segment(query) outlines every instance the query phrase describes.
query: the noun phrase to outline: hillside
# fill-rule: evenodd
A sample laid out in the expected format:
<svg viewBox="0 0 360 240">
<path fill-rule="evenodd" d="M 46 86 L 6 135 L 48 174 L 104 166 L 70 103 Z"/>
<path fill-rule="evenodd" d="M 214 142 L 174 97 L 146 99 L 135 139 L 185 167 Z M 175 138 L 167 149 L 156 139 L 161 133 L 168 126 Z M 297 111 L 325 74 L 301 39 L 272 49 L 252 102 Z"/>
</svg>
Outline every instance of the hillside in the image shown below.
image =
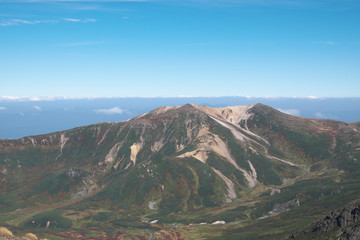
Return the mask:
<svg viewBox="0 0 360 240">
<path fill-rule="evenodd" d="M 305 225 L 307 221 L 319 218 L 330 209 L 358 198 L 359 192 L 360 123 L 346 123 L 337 121 L 309 119 L 287 115 L 263 104 L 216 108 L 188 104 L 180 107 L 162 107 L 124 122 L 114 123 L 102 123 L 44 135 L 26 137 L 16 140 L 0 140 L 0 221 L 16 232 L 22 232 L 31 229 L 46 237 L 66 238 L 76 233 L 77 239 L 89 239 L 93 236 L 106 236 L 118 239 L 122 236 L 150 237 L 156 239 L 239 239 L 278 239 L 286 236 Z"/>
</svg>

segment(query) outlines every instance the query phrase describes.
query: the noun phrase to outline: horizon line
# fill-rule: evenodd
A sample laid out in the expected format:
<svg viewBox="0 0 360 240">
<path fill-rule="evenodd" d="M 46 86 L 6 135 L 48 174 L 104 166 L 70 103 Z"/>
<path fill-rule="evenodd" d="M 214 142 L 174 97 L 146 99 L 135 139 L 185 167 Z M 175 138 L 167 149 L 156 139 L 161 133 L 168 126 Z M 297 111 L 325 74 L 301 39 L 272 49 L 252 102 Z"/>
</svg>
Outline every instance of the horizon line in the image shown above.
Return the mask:
<svg viewBox="0 0 360 240">
<path fill-rule="evenodd" d="M 328 99 L 341 99 L 360 98 L 360 96 L 357 97 L 353 96 L 344 97 L 342 96 L 286 96 L 249 96 L 243 95 L 233 96 L 229 95 L 217 96 L 190 96 L 180 95 L 178 96 L 39 96 L 0 96 L 0 102 L 38 102 L 47 101 L 70 100 L 85 100 L 108 99 L 115 99 L 138 98 L 146 99 L 153 98 L 162 98 L 166 99 L 175 98 L 236 98 L 257 99 L 307 99 L 311 100 Z"/>
</svg>

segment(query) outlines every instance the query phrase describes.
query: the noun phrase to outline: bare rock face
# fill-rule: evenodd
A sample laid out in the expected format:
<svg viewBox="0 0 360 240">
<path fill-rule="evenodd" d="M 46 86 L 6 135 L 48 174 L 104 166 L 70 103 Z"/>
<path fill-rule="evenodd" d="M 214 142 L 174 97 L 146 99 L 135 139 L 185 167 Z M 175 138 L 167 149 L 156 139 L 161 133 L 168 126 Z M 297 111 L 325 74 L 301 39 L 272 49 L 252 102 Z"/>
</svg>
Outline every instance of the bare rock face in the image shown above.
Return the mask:
<svg viewBox="0 0 360 240">
<path fill-rule="evenodd" d="M 328 232 L 336 228 L 341 228 L 346 227 L 355 223 L 360 220 L 360 203 L 354 208 L 346 207 L 340 210 L 331 211 L 329 215 L 322 219 L 317 222 L 316 226 L 313 230 L 313 232 Z"/>
<path fill-rule="evenodd" d="M 344 236 L 340 237 L 340 240 L 356 240 L 360 239 L 360 226 L 359 224 L 355 226 L 346 230 L 343 235 Z"/>
<path fill-rule="evenodd" d="M 297 198 L 290 200 L 284 203 L 276 203 L 271 211 L 268 212 L 268 214 L 260 218 L 261 219 L 269 217 L 276 216 L 282 213 L 289 211 L 291 207 L 301 206 L 300 205 L 300 200 Z"/>
<path fill-rule="evenodd" d="M 77 169 L 72 167 L 68 169 L 65 174 L 67 174 L 65 175 L 71 178 L 80 177 L 81 175 L 79 169 Z"/>
<path fill-rule="evenodd" d="M 338 210 L 331 211 L 328 215 L 321 219 L 317 221 L 317 223 L 305 229 L 298 233 L 293 234 L 288 238 L 293 239 L 299 239 L 308 238 L 313 235 L 315 237 L 311 237 L 311 239 L 324 239 L 323 235 L 327 234 L 326 239 L 352 240 L 360 239 L 360 202 L 359 202 L 351 206 L 348 206 Z M 329 234 L 333 238 L 329 238 Z"/>
</svg>

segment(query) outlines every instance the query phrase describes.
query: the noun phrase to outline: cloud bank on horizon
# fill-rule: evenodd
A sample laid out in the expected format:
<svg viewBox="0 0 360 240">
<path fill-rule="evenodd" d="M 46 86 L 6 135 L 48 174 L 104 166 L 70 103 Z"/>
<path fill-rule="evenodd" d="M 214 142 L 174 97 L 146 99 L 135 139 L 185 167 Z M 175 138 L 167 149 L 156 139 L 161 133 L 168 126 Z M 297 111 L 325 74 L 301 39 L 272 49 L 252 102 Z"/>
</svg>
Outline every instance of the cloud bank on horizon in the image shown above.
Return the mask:
<svg viewBox="0 0 360 240">
<path fill-rule="evenodd" d="M 214 98 L 212 99 L 221 98 L 234 98 L 257 99 L 262 99 L 266 100 L 271 99 L 275 100 L 278 99 L 306 99 L 310 100 L 331 99 L 346 99 L 346 97 L 328 97 L 306 96 L 282 96 L 278 97 L 274 96 L 174 96 L 150 96 L 146 97 L 138 96 L 133 97 L 133 96 L 126 97 L 112 96 L 54 96 L 40 97 L 34 96 L 30 97 L 24 96 L 0 96 L 0 102 L 45 102 L 49 101 L 70 100 L 94 100 L 115 99 L 113 100 L 120 99 L 168 99 L 166 98 L 174 99 L 178 99 L 185 98 L 189 99 Z M 294 109 L 278 109 L 285 113 L 290 112 Z M 360 97 L 354 97 L 356 98 L 360 98 Z"/>
</svg>

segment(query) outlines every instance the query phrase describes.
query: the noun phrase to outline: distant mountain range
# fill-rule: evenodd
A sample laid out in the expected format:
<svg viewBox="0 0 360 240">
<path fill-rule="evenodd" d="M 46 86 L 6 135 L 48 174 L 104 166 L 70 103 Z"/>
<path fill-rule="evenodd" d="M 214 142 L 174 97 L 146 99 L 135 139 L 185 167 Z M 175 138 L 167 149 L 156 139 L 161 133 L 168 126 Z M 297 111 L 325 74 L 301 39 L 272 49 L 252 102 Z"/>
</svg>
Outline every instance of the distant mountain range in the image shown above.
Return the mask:
<svg viewBox="0 0 360 240">
<path fill-rule="evenodd" d="M 291 116 L 263 104 L 215 108 L 191 104 L 173 107 L 162 107 L 123 122 L 113 123 L 102 123 L 49 134 L 25 137 L 15 140 L 0 140 L 0 222 L 15 232 L 32 231 L 44 237 L 87 239 L 101 238 L 121 239 L 125 237 L 143 239 L 279 239 L 287 237 L 324 215 L 331 209 L 344 205 L 359 198 L 360 188 L 360 122 L 348 123 L 332 120 L 322 120 Z"/>
<path fill-rule="evenodd" d="M 87 99 L 47 98 L 27 98 L 5 97 L 0 97 L 0 116 L 1 120 L 0 129 L 0 139 L 17 139 L 25 136 L 43 134 L 60 131 L 76 127 L 93 124 L 101 122 L 115 122 L 124 121 L 162 106 L 182 106 L 189 102 L 198 105 L 203 105 L 214 108 L 220 108 L 228 106 L 244 105 L 248 105 L 260 102 L 268 105 L 285 113 L 296 116 L 320 119 L 332 119 L 345 122 L 352 122 L 359 121 L 360 117 L 360 98 L 325 98 L 309 97 L 305 98 L 247 97 L 189 97 L 167 98 L 94 98 Z"/>
</svg>

